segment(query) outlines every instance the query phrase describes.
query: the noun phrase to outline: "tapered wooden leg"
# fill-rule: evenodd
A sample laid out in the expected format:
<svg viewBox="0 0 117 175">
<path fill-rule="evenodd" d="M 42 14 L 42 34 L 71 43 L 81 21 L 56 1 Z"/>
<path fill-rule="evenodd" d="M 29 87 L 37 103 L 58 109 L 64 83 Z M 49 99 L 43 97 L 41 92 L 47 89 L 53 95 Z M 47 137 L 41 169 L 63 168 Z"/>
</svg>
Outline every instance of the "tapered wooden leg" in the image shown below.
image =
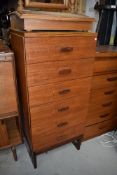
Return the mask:
<svg viewBox="0 0 117 175">
<path fill-rule="evenodd" d="M 32 157 L 31 157 L 33 165 L 36 170 L 37 167 L 37 161 L 35 153 L 33 153 Z"/>
<path fill-rule="evenodd" d="M 37 162 L 36 155 L 32 150 L 30 146 L 30 143 L 29 143 L 27 138 L 25 137 L 24 140 L 26 147 L 31 159 L 32 163 L 35 169 L 36 167 L 37 169 Z M 25 133 L 23 134 L 26 136 Z"/>
<path fill-rule="evenodd" d="M 80 150 L 80 148 L 83 138 L 83 136 L 80 136 L 78 139 L 72 142 L 74 146 L 75 146 L 77 150 Z"/>
<path fill-rule="evenodd" d="M 16 150 L 15 146 L 12 146 L 11 148 L 13 155 L 15 161 L 17 161 L 18 160 Z"/>
</svg>

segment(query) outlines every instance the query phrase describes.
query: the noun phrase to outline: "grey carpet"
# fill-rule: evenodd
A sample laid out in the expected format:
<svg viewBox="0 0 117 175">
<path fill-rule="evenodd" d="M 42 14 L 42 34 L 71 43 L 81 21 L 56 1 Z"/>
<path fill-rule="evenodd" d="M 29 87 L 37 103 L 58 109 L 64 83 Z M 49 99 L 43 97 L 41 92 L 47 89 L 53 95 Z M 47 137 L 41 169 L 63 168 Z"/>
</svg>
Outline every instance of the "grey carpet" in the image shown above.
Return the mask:
<svg viewBox="0 0 117 175">
<path fill-rule="evenodd" d="M 18 160 L 16 163 L 13 159 L 11 151 L 9 150 L 0 151 L 0 175 L 117 175 L 117 146 L 110 147 L 106 147 L 104 146 L 100 143 L 101 137 L 97 137 L 97 138 L 86 141 L 82 144 L 80 151 L 77 151 L 75 147 L 71 144 L 69 144 L 62 146 L 47 153 L 39 155 L 37 158 L 38 164 L 38 168 L 34 169 L 31 162 L 28 154 L 26 149 L 24 145 L 21 145 L 17 147 Z"/>
</svg>

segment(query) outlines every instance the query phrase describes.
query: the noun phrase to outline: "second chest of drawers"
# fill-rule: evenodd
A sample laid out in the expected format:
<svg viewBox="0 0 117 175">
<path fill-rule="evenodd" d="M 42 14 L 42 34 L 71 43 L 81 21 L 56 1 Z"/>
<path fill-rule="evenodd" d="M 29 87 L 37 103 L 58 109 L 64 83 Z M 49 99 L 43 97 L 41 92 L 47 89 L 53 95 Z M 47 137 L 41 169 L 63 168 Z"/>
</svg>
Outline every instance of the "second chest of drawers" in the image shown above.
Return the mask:
<svg viewBox="0 0 117 175">
<path fill-rule="evenodd" d="M 85 131 L 85 139 L 91 138 L 98 135 L 102 134 L 117 127 L 117 93 L 117 53 L 114 48 L 108 47 L 104 48 L 104 47 L 99 48 L 105 50 L 99 50 L 96 55 L 94 67 L 94 75 L 92 81 L 92 89 L 90 99 L 89 109 L 87 119 Z"/>
</svg>

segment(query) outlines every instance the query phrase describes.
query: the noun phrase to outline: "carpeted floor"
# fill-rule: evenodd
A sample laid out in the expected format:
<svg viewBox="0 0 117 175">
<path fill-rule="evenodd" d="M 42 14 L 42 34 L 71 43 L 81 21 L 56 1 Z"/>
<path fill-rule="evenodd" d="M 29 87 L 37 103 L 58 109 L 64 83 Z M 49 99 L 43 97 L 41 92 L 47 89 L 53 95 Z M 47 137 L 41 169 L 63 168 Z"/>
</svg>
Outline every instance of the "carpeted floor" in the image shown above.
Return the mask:
<svg viewBox="0 0 117 175">
<path fill-rule="evenodd" d="M 28 154 L 26 149 L 24 145 L 21 145 L 17 147 L 18 160 L 16 163 L 13 159 L 12 154 L 9 150 L 0 151 L 0 175 L 117 175 L 117 144 L 110 145 L 102 144 L 103 137 L 97 137 L 97 138 L 86 141 L 82 144 L 80 151 L 77 151 L 75 147 L 71 144 L 68 144 L 48 152 L 49 153 L 42 154 L 37 157 L 38 164 L 38 168 L 34 169 L 31 162 Z"/>
</svg>

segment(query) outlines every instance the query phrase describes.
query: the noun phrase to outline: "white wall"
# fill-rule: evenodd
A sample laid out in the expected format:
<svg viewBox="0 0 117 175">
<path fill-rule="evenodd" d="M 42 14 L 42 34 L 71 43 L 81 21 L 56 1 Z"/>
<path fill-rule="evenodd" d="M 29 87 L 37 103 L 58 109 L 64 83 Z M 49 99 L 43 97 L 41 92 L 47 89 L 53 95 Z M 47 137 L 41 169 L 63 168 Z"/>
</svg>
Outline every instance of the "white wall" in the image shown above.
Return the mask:
<svg viewBox="0 0 117 175">
<path fill-rule="evenodd" d="M 86 0 L 86 15 L 93 17 L 97 20 L 96 21 L 94 24 L 93 29 L 94 32 L 96 30 L 97 24 L 99 18 L 99 14 L 95 9 L 94 11 L 94 7 L 95 3 L 99 0 Z M 116 14 L 114 14 L 113 24 L 112 28 L 112 32 L 111 37 L 112 35 L 111 42 L 113 42 L 112 39 L 113 41 L 113 37 L 115 33 L 116 25 Z M 117 0 L 116 0 L 116 4 L 117 4 Z"/>
<path fill-rule="evenodd" d="M 94 24 L 93 29 L 93 31 L 95 31 L 97 26 L 97 23 L 99 18 L 99 14 L 95 9 L 94 11 L 94 6 L 97 1 L 98 0 L 86 0 L 86 12 L 85 12 L 87 16 L 94 17 L 96 21 Z"/>
</svg>

